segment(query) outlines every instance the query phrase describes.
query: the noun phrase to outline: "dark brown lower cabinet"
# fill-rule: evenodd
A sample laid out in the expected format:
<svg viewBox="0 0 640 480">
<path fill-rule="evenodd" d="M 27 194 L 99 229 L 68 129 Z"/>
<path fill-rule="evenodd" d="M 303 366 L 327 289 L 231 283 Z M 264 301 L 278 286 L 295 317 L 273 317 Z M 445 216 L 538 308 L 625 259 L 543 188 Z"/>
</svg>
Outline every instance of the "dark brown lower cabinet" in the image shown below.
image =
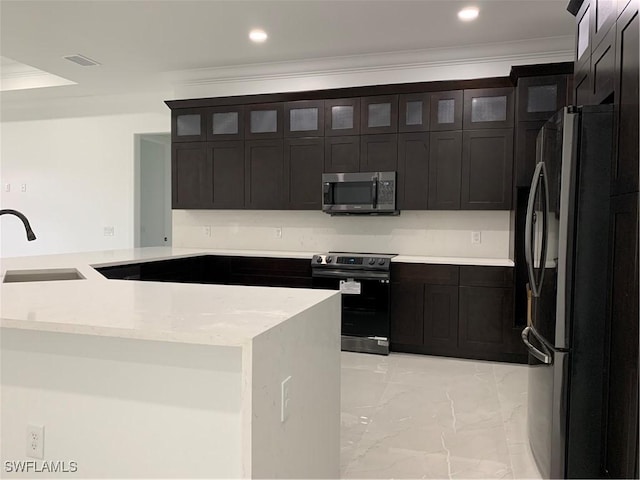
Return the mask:
<svg viewBox="0 0 640 480">
<path fill-rule="evenodd" d="M 393 280 L 391 288 L 391 350 L 401 352 L 431 354 L 465 358 L 506 361 L 525 363 L 528 359 L 523 345 L 514 345 L 514 339 L 521 329 L 515 326 L 514 310 L 513 267 L 490 267 L 393 263 L 391 273 Z"/>
<path fill-rule="evenodd" d="M 391 282 L 391 305 L 390 309 L 391 321 L 391 341 L 395 344 L 412 345 L 419 346 L 423 344 L 423 333 L 424 329 L 423 314 L 424 292 L 424 284 L 418 281 L 405 280 Z"/>
<path fill-rule="evenodd" d="M 426 347 L 430 347 L 446 349 L 456 349 L 458 342 L 458 287 L 447 285 L 435 285 L 425 284 L 424 289 L 423 318 L 424 324 L 423 339 L 423 343 Z"/>
<path fill-rule="evenodd" d="M 172 146 L 172 209 L 190 209 L 211 208 L 212 200 L 212 175 L 211 164 L 208 160 L 207 155 L 206 143 L 202 142 L 184 143 L 175 142 Z"/>
<path fill-rule="evenodd" d="M 265 209 L 282 209 L 284 205 L 283 197 L 284 175 L 283 146 L 283 139 L 269 139 L 267 140 L 251 140 L 245 142 L 245 204 L 246 208 Z"/>
<path fill-rule="evenodd" d="M 507 350 L 508 340 L 506 336 L 506 326 L 513 322 L 514 315 L 513 302 L 513 288 L 479 287 L 460 286 L 459 291 L 459 329 L 458 344 L 460 349 L 465 351 L 502 353 Z"/>
<path fill-rule="evenodd" d="M 608 359 L 605 371 L 606 380 L 605 385 L 606 422 L 604 467 L 608 478 L 637 478 L 638 432 L 638 384 L 639 318 L 638 303 L 639 299 L 638 266 L 638 193 L 634 193 L 611 198 L 610 236 L 612 251 L 610 258 L 610 303 L 608 324 Z"/>
<path fill-rule="evenodd" d="M 285 208 L 297 210 L 320 210 L 322 206 L 322 178 L 324 158 L 324 138 L 293 138 L 285 139 L 284 152 L 284 182 Z"/>
</svg>

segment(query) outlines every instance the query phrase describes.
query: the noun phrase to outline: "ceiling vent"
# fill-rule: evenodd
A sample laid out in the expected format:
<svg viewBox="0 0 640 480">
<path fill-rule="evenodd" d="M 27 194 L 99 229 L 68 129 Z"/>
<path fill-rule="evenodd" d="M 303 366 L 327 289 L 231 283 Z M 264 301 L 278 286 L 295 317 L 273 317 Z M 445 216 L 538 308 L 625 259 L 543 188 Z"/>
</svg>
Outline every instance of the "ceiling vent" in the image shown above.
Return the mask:
<svg viewBox="0 0 640 480">
<path fill-rule="evenodd" d="M 98 66 L 101 64 L 84 56 L 79 54 L 75 55 L 65 56 L 64 58 L 68 60 L 84 67 L 94 66 Z"/>
</svg>

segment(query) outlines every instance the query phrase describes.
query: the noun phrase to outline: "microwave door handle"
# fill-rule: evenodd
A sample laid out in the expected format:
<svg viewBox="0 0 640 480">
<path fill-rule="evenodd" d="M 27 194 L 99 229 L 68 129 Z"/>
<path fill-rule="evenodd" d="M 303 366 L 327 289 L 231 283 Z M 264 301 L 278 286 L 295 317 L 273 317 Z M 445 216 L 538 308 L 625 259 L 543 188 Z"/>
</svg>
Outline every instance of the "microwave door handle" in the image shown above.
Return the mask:
<svg viewBox="0 0 640 480">
<path fill-rule="evenodd" d="M 333 185 L 332 183 L 326 182 L 323 185 L 323 204 L 326 205 L 334 205 Z"/>
<path fill-rule="evenodd" d="M 377 179 L 373 179 L 371 187 L 372 189 L 372 203 L 373 209 L 377 207 L 378 187 L 378 181 Z"/>
</svg>

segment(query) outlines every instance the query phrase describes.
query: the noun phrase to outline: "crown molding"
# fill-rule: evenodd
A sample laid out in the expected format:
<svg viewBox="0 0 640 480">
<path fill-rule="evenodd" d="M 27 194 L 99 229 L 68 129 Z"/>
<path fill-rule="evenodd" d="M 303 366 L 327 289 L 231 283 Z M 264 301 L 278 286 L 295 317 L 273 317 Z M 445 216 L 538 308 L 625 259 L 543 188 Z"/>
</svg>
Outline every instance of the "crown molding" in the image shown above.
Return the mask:
<svg viewBox="0 0 640 480">
<path fill-rule="evenodd" d="M 217 86 L 225 84 L 271 80 L 289 80 L 364 74 L 387 74 L 392 71 L 398 74 L 421 70 L 441 70 L 449 68 L 470 67 L 476 65 L 501 64 L 507 63 L 516 64 L 536 63 L 542 59 L 548 63 L 552 62 L 573 61 L 574 36 L 561 36 L 519 41 L 435 49 L 429 49 L 348 56 L 270 63 L 240 65 L 170 72 L 168 76 L 177 92 L 195 87 Z"/>
</svg>

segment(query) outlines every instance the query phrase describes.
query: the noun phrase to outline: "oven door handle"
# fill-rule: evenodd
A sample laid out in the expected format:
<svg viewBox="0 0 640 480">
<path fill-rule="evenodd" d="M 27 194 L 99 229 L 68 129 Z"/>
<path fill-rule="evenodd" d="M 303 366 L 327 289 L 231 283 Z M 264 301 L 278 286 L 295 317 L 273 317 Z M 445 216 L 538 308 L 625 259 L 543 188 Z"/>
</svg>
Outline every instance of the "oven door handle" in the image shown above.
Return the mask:
<svg viewBox="0 0 640 480">
<path fill-rule="evenodd" d="M 329 269 L 323 270 L 316 270 L 312 271 L 312 277 L 319 278 L 329 278 L 348 279 L 352 279 L 356 281 L 361 280 L 389 280 L 390 276 L 388 272 L 377 272 L 373 271 L 369 272 L 356 271 L 338 270 Z"/>
</svg>

